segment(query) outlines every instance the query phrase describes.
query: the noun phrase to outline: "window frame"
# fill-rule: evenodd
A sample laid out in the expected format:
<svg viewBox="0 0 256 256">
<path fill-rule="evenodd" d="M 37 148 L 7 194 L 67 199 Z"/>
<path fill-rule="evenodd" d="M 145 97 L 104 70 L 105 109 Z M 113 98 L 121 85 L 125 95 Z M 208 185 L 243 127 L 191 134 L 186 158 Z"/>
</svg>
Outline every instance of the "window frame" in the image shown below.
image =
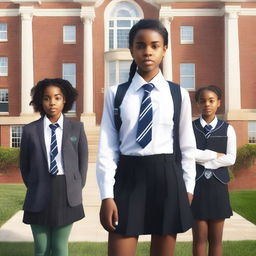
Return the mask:
<svg viewBox="0 0 256 256">
<path fill-rule="evenodd" d="M 8 24 L 6 23 L 0 22 L 0 27 L 1 29 L 1 25 L 6 25 L 6 30 L 0 30 L 0 35 L 2 34 L 6 34 L 6 37 L 2 39 L 1 36 L 0 37 L 0 42 L 7 42 L 8 40 Z"/>
<path fill-rule="evenodd" d="M 189 91 L 195 91 L 196 87 L 195 89 L 196 72 L 196 67 L 195 63 L 180 63 L 180 85 L 184 88 Z M 194 74 L 188 75 L 184 75 L 181 73 L 182 69 L 182 65 L 184 65 L 184 64 L 188 65 L 187 64 L 193 65 L 193 68 Z M 182 78 L 192 78 L 193 80 L 193 87 L 188 88 L 183 85 L 182 82 Z"/>
<path fill-rule="evenodd" d="M 20 147 L 21 139 L 22 135 L 22 131 L 23 127 L 22 125 L 14 125 L 10 126 L 10 148 L 16 148 Z M 13 128 L 17 128 L 21 130 L 17 132 L 19 133 L 19 136 L 15 137 L 13 135 L 14 131 L 13 133 Z M 16 139 L 16 141 L 13 140 Z M 18 145 L 15 145 L 16 144 Z"/>
<path fill-rule="evenodd" d="M 248 121 L 248 143 L 251 144 L 256 144 L 256 126 L 256 121 Z M 255 127 L 255 131 L 251 130 L 250 128 L 250 124 L 253 124 Z M 254 133 L 255 135 L 255 136 L 250 136 L 250 133 Z M 253 139 L 249 140 L 251 139 L 249 138 L 255 138 Z"/>
<path fill-rule="evenodd" d="M 8 76 L 8 57 L 2 56 L 0 56 L 0 76 Z M 2 64 L 1 59 L 6 59 L 6 66 L 2 66 L 1 64 L 1 62 Z M 6 72 L 2 72 L 2 67 L 3 69 L 6 68 Z"/>
<path fill-rule="evenodd" d="M 76 44 L 76 34 L 77 36 L 76 29 L 76 25 L 64 25 L 63 28 L 63 43 L 66 44 Z M 73 40 L 69 40 L 65 38 L 67 34 L 66 35 L 67 31 L 64 29 L 67 28 L 70 27 L 74 28 L 74 38 Z"/>
<path fill-rule="evenodd" d="M 194 44 L 194 26 L 180 26 L 180 43 L 183 44 Z M 183 32 L 182 30 L 186 28 L 192 28 L 192 31 L 188 31 L 191 32 L 192 36 L 192 38 L 190 39 L 183 39 Z"/>
<path fill-rule="evenodd" d="M 76 88 L 77 78 L 77 64 L 73 62 L 64 62 L 66 63 L 62 63 L 62 78 L 69 81 L 74 88 Z M 66 65 L 74 65 L 75 69 L 75 71 L 73 75 L 65 75 L 64 72 L 64 66 Z M 68 113 L 75 113 L 76 111 L 76 102 L 74 102 L 74 103 L 71 110 L 68 111 Z M 74 84 L 70 78 L 69 80 L 69 76 L 74 76 Z"/>
<path fill-rule="evenodd" d="M 0 91 L 0 113 L 8 113 L 9 111 L 9 90 L 7 89 L 1 88 Z M 7 111 L 1 111 L 1 104 L 5 105 L 3 104 L 7 105 Z M 6 101 L 3 100 L 2 102 L 2 97 L 4 98 L 8 98 L 7 99 Z M 7 96 L 3 94 L 5 93 L 3 93 L 4 91 L 7 95 Z"/>
</svg>

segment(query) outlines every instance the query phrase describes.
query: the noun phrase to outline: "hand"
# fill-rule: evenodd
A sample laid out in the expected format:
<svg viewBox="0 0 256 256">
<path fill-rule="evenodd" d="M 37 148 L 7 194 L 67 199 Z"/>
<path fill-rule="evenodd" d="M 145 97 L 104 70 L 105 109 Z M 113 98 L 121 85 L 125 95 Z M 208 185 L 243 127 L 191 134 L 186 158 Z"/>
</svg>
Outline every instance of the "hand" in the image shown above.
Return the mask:
<svg viewBox="0 0 256 256">
<path fill-rule="evenodd" d="M 112 198 L 108 198 L 103 200 L 102 201 L 100 212 L 100 220 L 101 224 L 104 228 L 106 230 L 109 232 L 113 232 L 116 228 L 115 228 L 118 224 L 118 212 L 117 207 L 115 202 Z"/>
<path fill-rule="evenodd" d="M 223 153 L 218 153 L 217 151 L 217 157 L 220 157 L 226 155 Z"/>
<path fill-rule="evenodd" d="M 189 202 L 189 205 L 191 205 L 193 198 L 193 194 L 189 193 L 187 193 Z"/>
</svg>

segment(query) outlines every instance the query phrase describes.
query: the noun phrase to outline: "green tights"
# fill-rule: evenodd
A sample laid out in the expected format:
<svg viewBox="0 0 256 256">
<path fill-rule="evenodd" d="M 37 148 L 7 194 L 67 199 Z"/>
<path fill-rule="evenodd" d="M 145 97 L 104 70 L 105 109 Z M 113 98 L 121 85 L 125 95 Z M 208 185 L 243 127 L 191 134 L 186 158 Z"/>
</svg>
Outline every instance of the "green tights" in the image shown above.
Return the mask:
<svg viewBox="0 0 256 256">
<path fill-rule="evenodd" d="M 54 228 L 48 226 L 36 225 L 31 225 L 34 241 L 35 256 L 68 256 L 68 239 L 71 231 L 72 225 L 72 224 L 68 225 Z"/>
</svg>

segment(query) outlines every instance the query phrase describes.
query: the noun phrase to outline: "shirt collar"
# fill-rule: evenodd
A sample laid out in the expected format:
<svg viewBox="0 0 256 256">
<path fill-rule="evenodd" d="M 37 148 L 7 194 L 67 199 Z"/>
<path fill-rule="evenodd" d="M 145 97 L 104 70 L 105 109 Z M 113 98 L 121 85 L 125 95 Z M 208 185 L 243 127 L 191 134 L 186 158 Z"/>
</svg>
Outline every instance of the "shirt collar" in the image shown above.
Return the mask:
<svg viewBox="0 0 256 256">
<path fill-rule="evenodd" d="M 43 121 L 44 123 L 44 128 L 49 128 L 49 126 L 51 123 L 51 122 L 47 117 L 45 114 Z M 57 122 L 58 123 L 60 128 L 63 129 L 64 117 L 62 113 L 61 113 L 60 117 Z"/>
<path fill-rule="evenodd" d="M 162 84 L 166 84 L 166 81 L 162 74 L 161 70 L 159 70 L 158 74 L 150 81 L 148 82 L 146 81 L 136 72 L 132 80 L 131 87 L 136 91 L 140 89 L 144 84 L 150 83 L 154 84 L 155 88 L 159 90 L 161 89 L 162 85 Z"/>
<path fill-rule="evenodd" d="M 202 117 L 201 115 L 200 118 L 200 122 L 203 128 L 204 127 L 207 125 L 211 125 L 212 127 L 213 130 L 216 126 L 218 121 L 218 120 L 216 116 L 215 117 L 212 122 L 208 124 Z"/>
</svg>

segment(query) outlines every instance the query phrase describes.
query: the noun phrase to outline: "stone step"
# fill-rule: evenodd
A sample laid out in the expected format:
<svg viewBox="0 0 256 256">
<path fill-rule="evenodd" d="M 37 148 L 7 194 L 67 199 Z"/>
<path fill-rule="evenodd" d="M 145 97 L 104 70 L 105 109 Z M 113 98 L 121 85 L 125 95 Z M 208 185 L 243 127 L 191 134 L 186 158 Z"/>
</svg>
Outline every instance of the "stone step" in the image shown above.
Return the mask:
<svg viewBox="0 0 256 256">
<path fill-rule="evenodd" d="M 96 162 L 98 147 L 99 138 L 100 128 L 99 126 L 92 126 L 94 127 L 87 128 L 85 132 L 86 132 L 86 134 L 88 142 L 89 157 L 89 161 L 90 163 L 94 163 Z"/>
</svg>

